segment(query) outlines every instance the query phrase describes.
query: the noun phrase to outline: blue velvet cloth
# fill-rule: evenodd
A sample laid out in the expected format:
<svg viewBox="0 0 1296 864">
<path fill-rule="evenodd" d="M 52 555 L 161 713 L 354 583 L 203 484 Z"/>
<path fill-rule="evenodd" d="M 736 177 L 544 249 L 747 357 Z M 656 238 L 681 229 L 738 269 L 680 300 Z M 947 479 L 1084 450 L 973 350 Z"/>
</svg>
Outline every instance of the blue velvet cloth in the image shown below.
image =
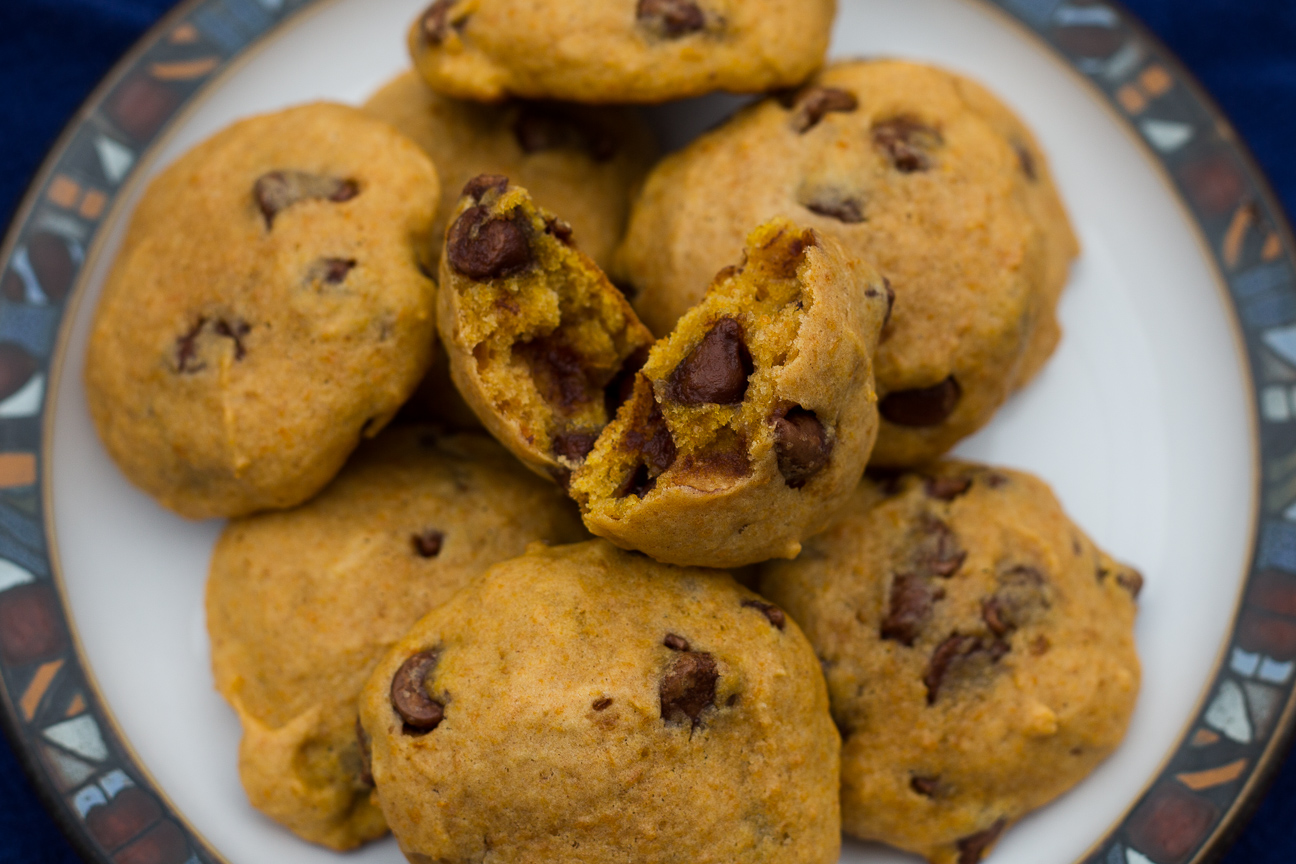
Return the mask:
<svg viewBox="0 0 1296 864">
<path fill-rule="evenodd" d="M 65 123 L 108 69 L 175 0 L 0 0 L 0 224 L 6 224 L 26 187 Z M 1296 215 L 1296 9 L 1296 0 L 1126 0 L 1128 6 L 1165 40 L 1214 95 L 1254 151 L 1289 212 Z M 6 741 L 0 743 L 0 864 L 76 864 L 78 857 L 39 802 Z M 1296 758 L 1289 758 L 1257 813 L 1224 860 L 1225 864 L 1290 864 L 1296 860 Z"/>
</svg>

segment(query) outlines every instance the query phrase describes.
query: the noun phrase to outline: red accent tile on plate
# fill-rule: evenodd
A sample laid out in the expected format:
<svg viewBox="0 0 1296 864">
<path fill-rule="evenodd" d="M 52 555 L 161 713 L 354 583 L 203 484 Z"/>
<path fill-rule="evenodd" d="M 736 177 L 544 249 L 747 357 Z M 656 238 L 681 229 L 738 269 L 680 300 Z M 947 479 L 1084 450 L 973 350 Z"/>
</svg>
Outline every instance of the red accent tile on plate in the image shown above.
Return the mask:
<svg viewBox="0 0 1296 864">
<path fill-rule="evenodd" d="M 7 398 L 22 388 L 31 378 L 38 366 L 36 359 L 20 346 L 12 343 L 0 343 L 0 400 Z M 35 480 L 35 460 L 33 454 L 23 454 L 29 457 L 31 464 L 31 479 L 25 483 L 9 484 L 12 485 L 28 485 Z"/>
<path fill-rule="evenodd" d="M 66 635 L 57 613 L 58 604 L 50 587 L 42 583 L 28 583 L 0 593 L 0 654 L 9 665 L 23 665 L 59 654 L 66 648 Z"/>
<path fill-rule="evenodd" d="M 1296 659 L 1296 623 L 1271 615 L 1247 610 L 1241 617 L 1239 626 L 1237 644 L 1246 651 L 1266 654 L 1275 659 L 1283 661 Z"/>
<path fill-rule="evenodd" d="M 137 836 L 162 817 L 161 808 L 153 797 L 138 787 L 124 789 L 108 803 L 94 808 L 87 813 L 85 820 L 90 833 L 102 846 L 111 851 L 119 848 Z"/>
<path fill-rule="evenodd" d="M 1135 849 L 1159 864 L 1180 864 L 1205 837 L 1219 815 L 1218 810 L 1213 803 L 1188 791 L 1178 784 L 1166 782 L 1157 787 L 1148 799 L 1135 810 L 1127 824 L 1129 842 Z"/>
<path fill-rule="evenodd" d="M 1230 213 L 1241 205 L 1246 187 L 1246 182 L 1233 162 L 1227 156 L 1218 155 L 1188 163 L 1181 169 L 1180 176 L 1190 196 L 1204 212 L 1216 216 Z"/>
<path fill-rule="evenodd" d="M 65 240 L 57 235 L 44 232 L 34 234 L 28 241 L 27 247 L 28 258 L 41 288 L 52 302 L 61 302 L 68 294 L 76 271 L 76 267 Z"/>
<path fill-rule="evenodd" d="M 112 856 L 115 864 L 183 864 L 190 854 L 187 842 L 181 829 L 172 821 L 162 821 L 139 838 Z"/>
<path fill-rule="evenodd" d="M 26 293 L 25 286 L 21 278 L 15 271 L 11 270 L 5 274 L 3 282 L 0 286 L 0 293 L 3 293 L 4 297 L 14 302 L 25 302 L 26 298 Z"/>
<path fill-rule="evenodd" d="M 1296 576 L 1275 570 L 1269 570 L 1261 573 L 1256 577 L 1249 592 L 1248 601 L 1250 605 L 1285 616 L 1296 617 Z"/>
<path fill-rule="evenodd" d="M 126 81 L 108 101 L 106 111 L 121 129 L 138 141 L 146 141 L 152 138 L 179 104 L 181 97 L 169 88 L 141 76 Z"/>
</svg>

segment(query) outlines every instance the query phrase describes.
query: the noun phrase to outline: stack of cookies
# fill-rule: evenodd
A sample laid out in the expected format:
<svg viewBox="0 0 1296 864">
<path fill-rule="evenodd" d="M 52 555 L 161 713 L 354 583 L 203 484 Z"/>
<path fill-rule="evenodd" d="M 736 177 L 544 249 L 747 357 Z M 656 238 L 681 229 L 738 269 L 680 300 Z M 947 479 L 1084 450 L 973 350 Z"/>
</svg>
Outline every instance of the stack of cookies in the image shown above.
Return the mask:
<svg viewBox="0 0 1296 864">
<path fill-rule="evenodd" d="M 1038 373 L 1059 341 L 1056 307 L 1078 247 L 1036 139 L 996 97 L 959 75 L 895 59 L 825 63 L 834 0 L 625 0 L 577 5 L 548 0 L 436 0 L 408 33 L 414 68 L 357 108 L 317 103 L 239 122 L 181 158 L 154 181 L 138 207 L 98 308 L 85 375 L 92 416 L 110 454 L 131 481 L 186 518 L 231 518 L 212 559 L 206 605 L 216 683 L 243 723 L 239 770 L 252 805 L 307 840 L 343 851 L 392 832 L 411 862 L 835 862 L 843 831 L 951 864 L 980 862 L 1011 823 L 1072 787 L 1118 746 L 1140 686 L 1132 632 L 1140 574 L 1110 559 L 1068 520 L 1046 485 L 1031 475 L 941 458 Z M 768 94 L 664 160 L 634 107 L 717 91 Z"/>
</svg>

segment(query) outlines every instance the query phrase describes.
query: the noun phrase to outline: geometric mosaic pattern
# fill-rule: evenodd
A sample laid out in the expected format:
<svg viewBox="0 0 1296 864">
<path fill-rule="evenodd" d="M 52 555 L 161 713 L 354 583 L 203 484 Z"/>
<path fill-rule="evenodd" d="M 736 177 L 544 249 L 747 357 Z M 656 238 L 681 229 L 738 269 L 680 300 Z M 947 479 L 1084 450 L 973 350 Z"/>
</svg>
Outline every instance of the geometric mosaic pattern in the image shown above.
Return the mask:
<svg viewBox="0 0 1296 864">
<path fill-rule="evenodd" d="M 0 247 L 0 707 L 5 727 L 50 809 L 87 860 L 120 864 L 218 864 L 220 858 L 200 843 L 148 785 L 100 709 L 69 636 L 66 612 L 51 572 L 41 498 L 41 435 L 46 376 L 66 301 L 100 222 L 143 152 L 182 106 L 234 57 L 312 0 L 189 0 L 157 25 L 90 100 L 83 118 L 57 145 Z M 986 0 L 1024 22 L 1090 79 L 1137 131 L 1173 178 L 1229 286 L 1254 376 L 1263 465 L 1262 524 L 1244 600 L 1225 656 L 1191 731 L 1125 818 L 1080 864 L 1199 864 L 1213 857 L 1254 783 L 1278 767 L 1296 720 L 1291 715 L 1296 674 L 1296 274 L 1291 233 L 1254 163 L 1208 99 L 1163 47 L 1118 7 L 1095 0 Z"/>
</svg>

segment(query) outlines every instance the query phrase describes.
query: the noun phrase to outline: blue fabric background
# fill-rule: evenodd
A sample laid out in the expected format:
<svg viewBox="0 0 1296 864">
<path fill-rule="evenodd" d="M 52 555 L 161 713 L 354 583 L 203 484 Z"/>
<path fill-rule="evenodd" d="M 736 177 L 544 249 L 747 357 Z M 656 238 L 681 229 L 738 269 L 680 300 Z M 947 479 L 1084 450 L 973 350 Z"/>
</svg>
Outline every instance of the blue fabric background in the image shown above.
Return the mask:
<svg viewBox="0 0 1296 864">
<path fill-rule="evenodd" d="M 6 224 L 31 178 L 65 123 L 108 69 L 175 0 L 0 0 L 0 224 Z M 1127 4 L 1175 51 L 1211 92 L 1251 146 L 1290 214 L 1296 211 L 1296 0 L 1126 0 Z M 0 864 L 77 864 L 77 855 L 42 808 L 6 741 L 0 741 Z M 1228 864 L 1291 864 L 1296 861 L 1296 758 L 1290 758 L 1253 819 L 1224 861 Z"/>
</svg>

